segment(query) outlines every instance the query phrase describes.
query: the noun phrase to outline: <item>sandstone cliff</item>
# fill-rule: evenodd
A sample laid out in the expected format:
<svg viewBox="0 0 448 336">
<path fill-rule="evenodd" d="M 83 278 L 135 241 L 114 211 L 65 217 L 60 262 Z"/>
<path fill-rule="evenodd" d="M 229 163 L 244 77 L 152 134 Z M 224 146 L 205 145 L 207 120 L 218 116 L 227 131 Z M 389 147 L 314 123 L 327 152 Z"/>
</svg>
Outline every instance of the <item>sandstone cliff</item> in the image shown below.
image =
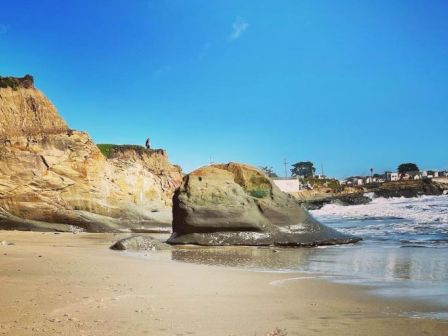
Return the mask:
<svg viewBox="0 0 448 336">
<path fill-rule="evenodd" d="M 51 230 L 66 230 L 79 227 L 89 231 L 148 230 L 170 229 L 171 223 L 171 201 L 173 192 L 181 184 L 182 174 L 179 168 L 170 164 L 164 150 L 152 151 L 136 147 L 118 146 L 111 158 L 106 158 L 86 133 L 70 130 L 49 100 L 28 81 L 14 86 L 0 85 L 0 229 Z"/>
</svg>

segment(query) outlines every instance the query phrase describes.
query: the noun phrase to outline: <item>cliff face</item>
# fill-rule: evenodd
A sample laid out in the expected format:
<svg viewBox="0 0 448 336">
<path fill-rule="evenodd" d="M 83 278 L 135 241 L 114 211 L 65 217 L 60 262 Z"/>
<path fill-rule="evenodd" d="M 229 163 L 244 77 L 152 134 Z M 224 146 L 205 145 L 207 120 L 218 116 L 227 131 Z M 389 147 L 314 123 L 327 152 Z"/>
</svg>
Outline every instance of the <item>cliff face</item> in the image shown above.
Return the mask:
<svg viewBox="0 0 448 336">
<path fill-rule="evenodd" d="M 164 151 L 148 151 L 144 149 L 119 147 L 109 159 L 104 156 L 86 133 L 69 130 L 66 124 L 49 100 L 39 91 L 33 87 L 0 87 L 0 229 L 67 230 L 74 226 L 83 228 L 89 231 L 150 230 L 169 229 L 171 225 L 171 196 L 182 181 L 182 174 L 179 168 L 170 164 Z"/>
<path fill-rule="evenodd" d="M 4 88 L 0 88 L 0 137 L 11 136 L 24 136 L 44 133 L 51 134 L 65 132 L 68 128 L 66 124 L 58 114 L 52 103 L 39 91 L 33 88 L 19 88 L 15 89 L 8 87 Z"/>
</svg>

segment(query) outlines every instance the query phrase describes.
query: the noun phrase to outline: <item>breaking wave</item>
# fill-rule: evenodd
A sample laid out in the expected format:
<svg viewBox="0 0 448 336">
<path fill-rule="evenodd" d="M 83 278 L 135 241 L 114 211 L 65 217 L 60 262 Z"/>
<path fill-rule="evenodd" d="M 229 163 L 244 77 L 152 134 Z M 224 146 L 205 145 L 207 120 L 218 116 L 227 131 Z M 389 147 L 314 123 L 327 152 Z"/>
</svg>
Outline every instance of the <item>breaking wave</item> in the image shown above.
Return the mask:
<svg viewBox="0 0 448 336">
<path fill-rule="evenodd" d="M 369 218 L 398 218 L 410 220 L 416 223 L 443 223 L 448 224 L 448 194 L 441 196 L 423 196 L 415 198 L 373 198 L 371 203 L 359 205 L 348 206 L 344 206 L 333 204 L 328 204 L 318 210 L 312 211 L 314 215 L 320 218 L 325 218 L 329 219 L 334 218 L 362 219 Z"/>
<path fill-rule="evenodd" d="M 397 242 L 403 247 L 448 246 L 448 195 L 440 196 L 423 196 L 415 198 L 373 198 L 371 203 L 361 205 L 345 206 L 333 204 L 328 204 L 318 210 L 312 211 L 313 215 L 321 221 L 342 231 L 361 236 L 366 240 Z"/>
</svg>

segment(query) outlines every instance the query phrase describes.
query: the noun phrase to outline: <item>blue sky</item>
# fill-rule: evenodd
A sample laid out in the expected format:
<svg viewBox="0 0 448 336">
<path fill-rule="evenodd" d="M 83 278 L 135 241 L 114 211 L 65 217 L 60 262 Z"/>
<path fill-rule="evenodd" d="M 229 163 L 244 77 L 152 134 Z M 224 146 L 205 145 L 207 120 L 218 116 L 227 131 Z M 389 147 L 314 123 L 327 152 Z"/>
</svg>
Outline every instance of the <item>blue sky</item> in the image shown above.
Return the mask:
<svg viewBox="0 0 448 336">
<path fill-rule="evenodd" d="M 19 0 L 5 2 L 0 12 L 0 76 L 34 74 L 38 87 L 48 95 L 72 128 L 88 131 L 97 143 L 123 143 L 142 144 L 149 135 L 155 147 L 167 148 L 172 161 L 181 165 L 188 171 L 212 161 L 219 162 L 235 161 L 272 166 L 281 174 L 285 157 L 290 163 L 310 159 L 320 168 L 322 162 L 326 173 L 338 177 L 367 173 L 371 166 L 377 171 L 396 168 L 400 162 L 414 161 L 423 168 L 448 168 L 448 154 L 446 140 L 448 121 L 448 4 L 442 0 L 317 1 L 313 0 L 256 1 L 218 0 L 105 0 L 99 1 Z"/>
</svg>

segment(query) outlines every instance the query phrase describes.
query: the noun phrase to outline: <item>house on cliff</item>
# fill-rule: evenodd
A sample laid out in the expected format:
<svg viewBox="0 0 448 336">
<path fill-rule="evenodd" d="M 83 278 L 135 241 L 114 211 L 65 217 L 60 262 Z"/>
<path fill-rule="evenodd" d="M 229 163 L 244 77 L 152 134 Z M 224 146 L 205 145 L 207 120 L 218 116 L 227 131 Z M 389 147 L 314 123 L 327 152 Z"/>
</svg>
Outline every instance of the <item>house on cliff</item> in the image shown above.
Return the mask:
<svg viewBox="0 0 448 336">
<path fill-rule="evenodd" d="M 412 171 L 408 172 L 399 174 L 399 180 L 420 180 L 422 177 L 422 173 L 421 175 L 420 171 Z"/>
<path fill-rule="evenodd" d="M 385 172 L 386 178 L 386 180 L 389 181 L 398 181 L 399 179 L 399 174 L 397 172 L 393 172 L 387 171 Z"/>
<path fill-rule="evenodd" d="M 435 178 L 442 177 L 446 176 L 446 172 L 440 171 L 430 170 L 426 170 L 428 171 L 422 171 L 422 176 L 426 178 Z"/>
</svg>

